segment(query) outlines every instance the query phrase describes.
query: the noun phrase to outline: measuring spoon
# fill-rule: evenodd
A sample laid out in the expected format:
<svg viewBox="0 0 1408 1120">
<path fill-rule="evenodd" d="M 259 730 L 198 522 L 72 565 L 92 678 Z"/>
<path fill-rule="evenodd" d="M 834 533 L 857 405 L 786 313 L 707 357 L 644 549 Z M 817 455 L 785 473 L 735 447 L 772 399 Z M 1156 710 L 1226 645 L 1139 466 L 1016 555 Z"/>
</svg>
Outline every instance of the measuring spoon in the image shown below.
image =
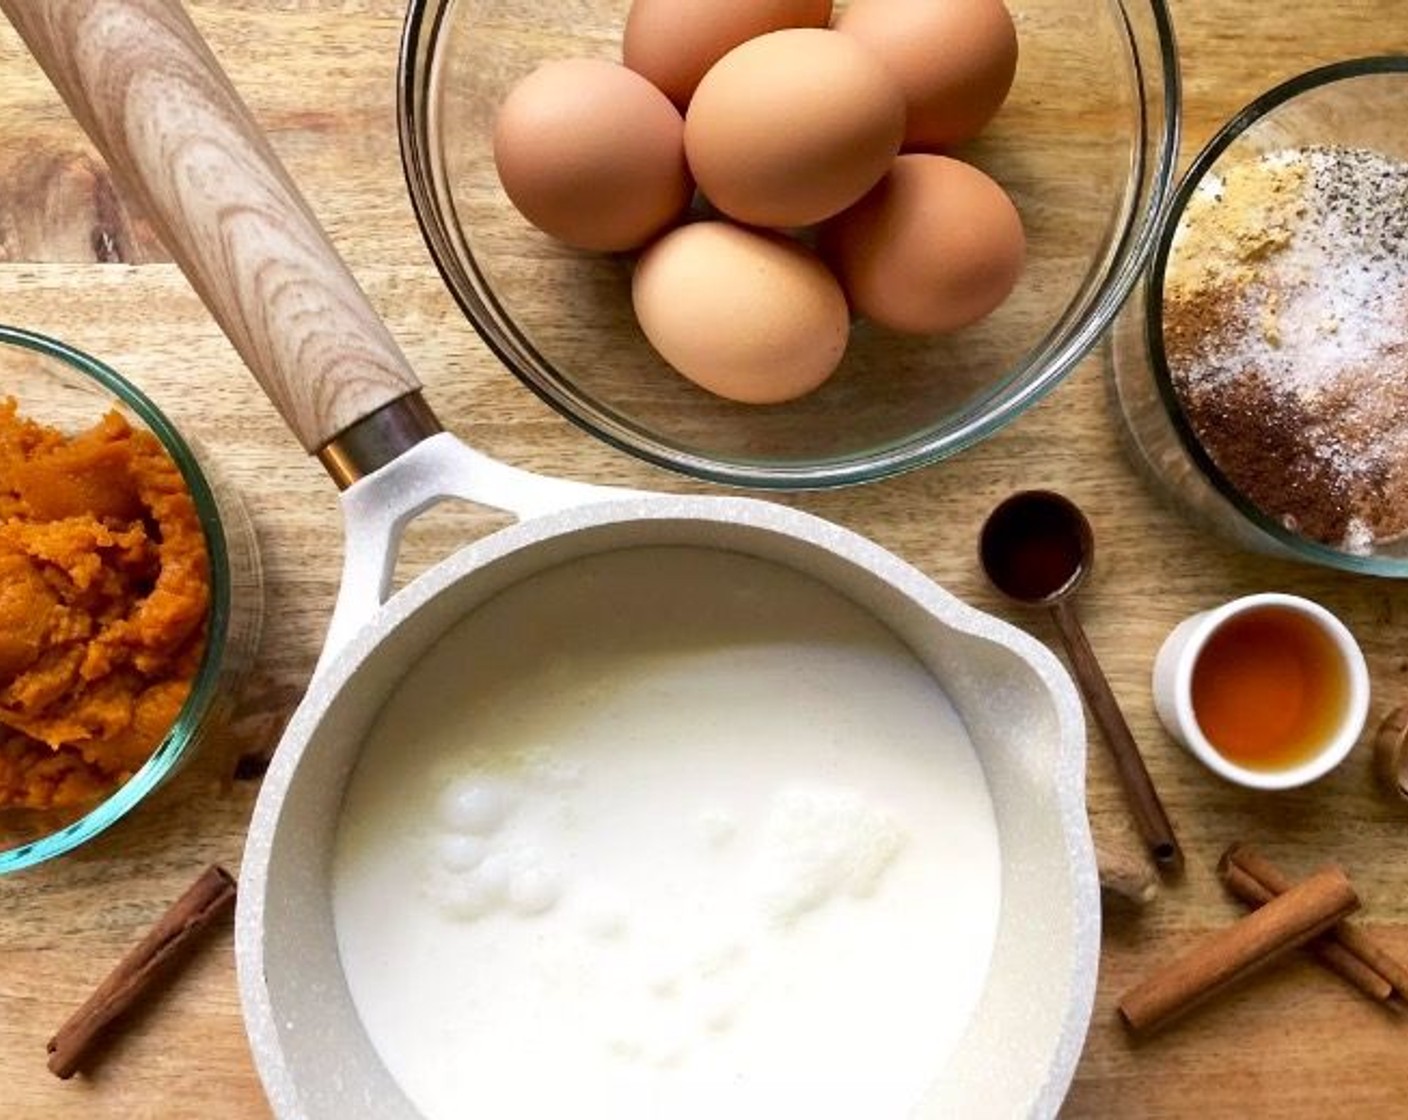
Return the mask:
<svg viewBox="0 0 1408 1120">
<path fill-rule="evenodd" d="M 1084 632 L 1075 609 L 1074 598 L 1090 569 L 1094 547 L 1092 527 L 1077 506 L 1064 496 L 1051 491 L 1033 490 L 1014 494 L 993 509 L 982 529 L 979 549 L 981 563 L 990 582 L 1007 597 L 1024 605 L 1050 608 L 1083 695 L 1109 747 L 1139 832 L 1157 866 L 1170 871 L 1181 867 L 1183 857 L 1172 826 L 1122 712 Z"/>
</svg>

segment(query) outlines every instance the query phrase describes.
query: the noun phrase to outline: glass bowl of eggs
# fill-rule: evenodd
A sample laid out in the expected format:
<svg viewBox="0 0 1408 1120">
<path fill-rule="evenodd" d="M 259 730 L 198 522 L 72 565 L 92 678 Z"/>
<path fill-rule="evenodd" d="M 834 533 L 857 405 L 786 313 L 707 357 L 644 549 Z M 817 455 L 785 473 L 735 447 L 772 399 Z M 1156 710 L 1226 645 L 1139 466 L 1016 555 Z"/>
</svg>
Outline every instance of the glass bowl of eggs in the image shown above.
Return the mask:
<svg viewBox="0 0 1408 1120">
<path fill-rule="evenodd" d="M 1060 383 L 1102 335 L 1132 287 L 1151 247 L 1173 180 L 1178 130 L 1178 63 L 1163 0 L 712 0 L 413 0 L 403 32 L 399 100 L 400 143 L 413 205 L 433 258 L 463 311 L 494 353 L 533 391 L 589 432 L 648 461 L 697 478 L 765 489 L 823 488 L 871 481 L 943 459 L 988 436 Z"/>
<path fill-rule="evenodd" d="M 172 775 L 227 712 L 257 644 L 263 602 L 255 534 L 237 495 L 203 469 L 190 445 L 147 397 L 105 364 L 56 340 L 28 331 L 0 325 L 0 874 L 18 871 L 70 851 L 114 824 Z"/>
</svg>

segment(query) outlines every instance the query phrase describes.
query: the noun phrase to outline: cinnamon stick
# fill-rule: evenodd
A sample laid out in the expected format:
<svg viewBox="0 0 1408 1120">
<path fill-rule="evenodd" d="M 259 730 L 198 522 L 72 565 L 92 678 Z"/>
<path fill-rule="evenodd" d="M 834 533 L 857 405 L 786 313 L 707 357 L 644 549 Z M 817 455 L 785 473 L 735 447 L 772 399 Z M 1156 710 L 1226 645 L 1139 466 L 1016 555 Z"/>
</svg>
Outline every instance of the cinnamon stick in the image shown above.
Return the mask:
<svg viewBox="0 0 1408 1120">
<path fill-rule="evenodd" d="M 1160 1028 L 1190 1008 L 1290 950 L 1316 937 L 1358 907 L 1358 899 L 1344 871 L 1330 864 L 1225 929 L 1216 932 L 1127 992 L 1121 999 L 1117 1009 L 1129 1030 L 1144 1035 Z"/>
<path fill-rule="evenodd" d="M 1367 986 L 1363 989 L 1374 998 L 1384 1000 L 1396 993 L 1400 999 L 1408 999 L 1408 967 L 1388 953 L 1371 937 L 1353 922 L 1341 922 L 1328 933 L 1326 942 L 1338 945 L 1363 968 L 1379 978 L 1372 992 Z M 1228 848 L 1219 862 L 1219 873 L 1232 892 L 1238 893 L 1227 877 L 1232 874 L 1239 886 L 1249 879 L 1267 893 L 1276 895 L 1283 893 L 1293 885 L 1293 881 L 1265 857 L 1247 845 L 1239 843 Z M 1378 994 L 1386 984 L 1389 990 L 1386 994 Z"/>
<path fill-rule="evenodd" d="M 1339 926 L 1306 947 L 1325 967 L 1334 972 L 1370 998 L 1379 1001 L 1387 1000 L 1393 993 L 1393 985 L 1334 938 Z M 1275 898 L 1276 894 L 1234 862 L 1219 864 L 1219 875 L 1229 892 L 1252 908 L 1261 906 Z"/>
<path fill-rule="evenodd" d="M 89 998 L 71 1015 L 48 1042 L 48 1069 L 57 1076 L 66 1080 L 82 1067 L 92 1048 L 113 1021 L 139 1001 L 155 981 L 182 956 L 182 950 L 204 929 L 231 909 L 235 898 L 235 881 L 225 869 L 212 864 L 163 915 L 139 943 L 122 958 Z"/>
</svg>

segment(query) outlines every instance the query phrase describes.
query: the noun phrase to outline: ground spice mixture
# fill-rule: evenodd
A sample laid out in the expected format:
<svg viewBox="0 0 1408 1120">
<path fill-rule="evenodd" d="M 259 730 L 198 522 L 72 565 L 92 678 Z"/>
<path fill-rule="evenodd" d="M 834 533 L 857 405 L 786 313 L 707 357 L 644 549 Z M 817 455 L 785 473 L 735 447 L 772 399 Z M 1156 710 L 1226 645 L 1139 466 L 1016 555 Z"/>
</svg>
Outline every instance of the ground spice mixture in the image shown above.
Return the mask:
<svg viewBox="0 0 1408 1120">
<path fill-rule="evenodd" d="M 115 411 L 74 437 L 19 416 L 15 400 L 0 398 L 0 808 L 69 808 L 91 802 L 131 775 L 163 740 L 184 704 L 203 654 L 210 597 L 210 575 L 204 536 L 195 506 L 177 466 L 152 434 L 133 428 Z"/>
<path fill-rule="evenodd" d="M 1170 376 L 1194 431 L 1227 479 L 1253 504 L 1294 532 L 1351 552 L 1365 553 L 1408 536 L 1408 164 L 1357 148 L 1303 147 L 1270 153 L 1207 176 L 1191 198 L 1175 235 L 1165 279 L 1163 329 Z"/>
</svg>

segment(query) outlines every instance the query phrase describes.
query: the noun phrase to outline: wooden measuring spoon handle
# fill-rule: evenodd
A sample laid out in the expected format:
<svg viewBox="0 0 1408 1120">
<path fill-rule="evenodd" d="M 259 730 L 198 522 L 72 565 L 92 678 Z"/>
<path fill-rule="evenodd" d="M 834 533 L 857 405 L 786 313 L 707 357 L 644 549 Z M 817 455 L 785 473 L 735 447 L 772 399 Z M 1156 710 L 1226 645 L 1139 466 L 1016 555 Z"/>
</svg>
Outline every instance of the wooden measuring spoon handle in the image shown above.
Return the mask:
<svg viewBox="0 0 1408 1120">
<path fill-rule="evenodd" d="M 349 426 L 419 387 L 418 381 L 194 25 L 176 0 L 0 0 L 6 14 L 105 158 L 122 190 L 138 199 L 187 277 L 305 448 L 313 453 Z"/>
<path fill-rule="evenodd" d="M 1118 703 L 1080 623 L 1071 597 L 1053 603 L 1051 610 L 1074 670 L 1078 684 L 1110 750 L 1139 832 L 1155 862 L 1161 867 L 1172 870 L 1182 866 L 1183 856 L 1172 826 Z"/>
</svg>

